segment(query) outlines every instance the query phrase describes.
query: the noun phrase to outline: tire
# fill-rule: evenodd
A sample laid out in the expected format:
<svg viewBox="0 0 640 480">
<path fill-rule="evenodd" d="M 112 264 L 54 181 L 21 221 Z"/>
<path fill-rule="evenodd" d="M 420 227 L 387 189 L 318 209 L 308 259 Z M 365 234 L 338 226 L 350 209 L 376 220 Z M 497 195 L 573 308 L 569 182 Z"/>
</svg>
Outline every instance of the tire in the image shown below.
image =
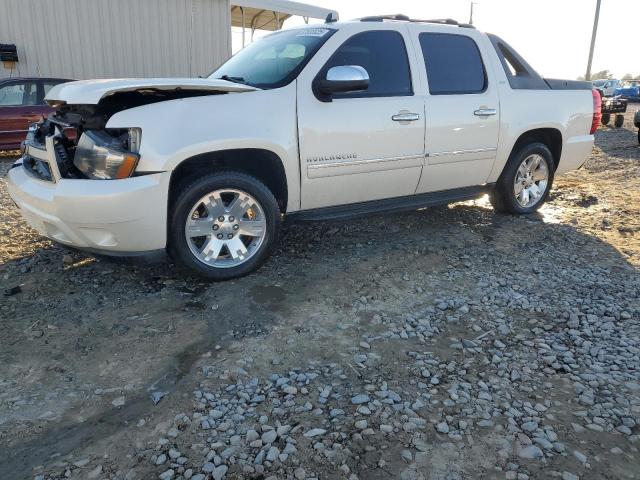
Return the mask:
<svg viewBox="0 0 640 480">
<path fill-rule="evenodd" d="M 616 115 L 615 122 L 615 127 L 617 128 L 621 128 L 624 124 L 624 116 L 622 115 Z"/>
<path fill-rule="evenodd" d="M 638 131 L 638 142 L 640 145 L 640 128 Z"/>
<path fill-rule="evenodd" d="M 602 114 L 601 123 L 603 125 L 608 125 L 610 121 L 610 114 Z"/>
<path fill-rule="evenodd" d="M 264 184 L 254 177 L 238 172 L 225 171 L 198 178 L 182 186 L 169 213 L 168 242 L 168 253 L 182 267 L 210 280 L 221 281 L 241 277 L 254 271 L 269 257 L 277 240 L 280 227 L 281 213 L 274 195 Z"/>
<path fill-rule="evenodd" d="M 553 183 L 555 168 L 556 168 L 553 156 L 547 146 L 541 143 L 530 143 L 513 152 L 510 157 L 490 196 L 490 200 L 495 210 L 500 213 L 523 214 L 529 214 L 538 210 L 547 199 Z M 525 162 L 531 162 L 532 167 L 538 162 L 539 167 L 532 170 L 532 175 L 523 177 L 522 172 L 526 170 L 526 166 L 520 171 Z M 516 190 L 516 182 L 517 178 L 526 184 L 526 188 L 519 180 L 518 185 L 522 187 L 517 199 Z M 526 195 L 531 203 L 521 203 L 525 198 L 524 190 L 528 191 Z M 543 184 L 542 176 L 547 177 Z"/>
</svg>

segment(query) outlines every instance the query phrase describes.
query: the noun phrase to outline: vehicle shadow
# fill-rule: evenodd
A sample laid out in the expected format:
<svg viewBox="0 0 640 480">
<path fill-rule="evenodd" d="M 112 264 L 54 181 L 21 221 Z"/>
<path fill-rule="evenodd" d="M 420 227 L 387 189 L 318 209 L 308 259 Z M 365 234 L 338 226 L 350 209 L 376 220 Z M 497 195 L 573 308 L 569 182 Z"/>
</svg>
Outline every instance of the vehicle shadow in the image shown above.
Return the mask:
<svg viewBox="0 0 640 480">
<path fill-rule="evenodd" d="M 323 307 L 340 314 L 344 304 L 354 303 L 361 294 L 357 285 L 365 285 L 369 294 L 384 299 L 391 287 L 399 295 L 412 295 L 425 272 L 430 275 L 437 288 L 448 289 L 453 282 L 475 282 L 488 277 L 503 285 L 521 284 L 525 289 L 549 281 L 555 282 L 553 305 L 562 306 L 564 295 L 591 296 L 595 273 L 608 276 L 604 289 L 625 283 L 639 272 L 615 247 L 563 221 L 561 205 L 549 204 L 540 214 L 524 217 L 495 214 L 485 200 L 403 213 L 376 215 L 354 220 L 285 225 L 276 254 L 259 271 L 243 279 L 217 284 L 208 283 L 176 271 L 170 264 L 134 267 L 114 264 L 77 255 L 67 264 L 62 263 L 63 249 L 49 245 L 32 252 L 28 247 L 16 244 L 13 259 L 0 264 L 0 273 L 22 285 L 22 292 L 0 299 L 0 376 L 6 380 L 4 398 L 28 396 L 41 399 L 49 392 L 98 385 L 98 372 L 89 366 L 109 358 L 113 384 L 121 385 L 129 381 L 129 369 L 135 370 L 143 383 L 124 408 L 114 408 L 109 401 L 96 410 L 96 396 L 85 390 L 73 408 L 79 410 L 92 403 L 88 420 L 78 423 L 62 413 L 63 421 L 44 422 L 36 415 L 43 407 L 23 410 L 19 416 L 0 401 L 0 470 L 7 479 L 31 476 L 33 467 L 54 454 L 65 455 L 115 433 L 156 408 L 145 393 L 160 376 L 174 375 L 175 365 L 186 351 L 196 352 L 182 368 L 186 377 L 200 353 L 212 350 L 217 345 L 248 335 L 267 334 L 273 326 L 307 305 L 322 304 L 328 296 L 337 300 Z M 442 292 L 427 289 L 423 299 L 428 304 Z M 177 375 L 165 389 L 186 388 Z M 146 366 L 146 345 L 158 352 Z M 52 375 L 51 359 L 66 372 Z M 136 317 L 144 313 L 151 317 L 142 325 Z M 23 376 L 28 364 L 31 375 Z M 2 288 L 12 285 L 3 279 Z M 116 323 L 125 333 L 113 329 Z"/>
</svg>

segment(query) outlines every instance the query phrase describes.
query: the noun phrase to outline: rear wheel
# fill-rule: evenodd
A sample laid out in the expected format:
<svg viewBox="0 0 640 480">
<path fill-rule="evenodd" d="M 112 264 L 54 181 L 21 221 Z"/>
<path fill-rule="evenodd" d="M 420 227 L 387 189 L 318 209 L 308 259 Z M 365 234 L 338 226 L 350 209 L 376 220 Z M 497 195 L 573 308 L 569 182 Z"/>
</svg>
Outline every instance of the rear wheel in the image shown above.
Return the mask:
<svg viewBox="0 0 640 480">
<path fill-rule="evenodd" d="M 258 268 L 269 255 L 276 241 L 280 223 L 280 212 L 274 195 L 262 182 L 251 176 L 234 172 L 220 172 L 194 181 L 183 187 L 171 212 L 169 228 L 169 250 L 172 257 L 181 265 L 204 277 L 214 280 L 225 280 L 245 275 Z"/>
<path fill-rule="evenodd" d="M 516 152 L 512 154 L 490 197 L 491 202 L 497 212 L 520 214 L 528 214 L 534 212 L 540 208 L 547 198 L 553 182 L 555 167 L 552 155 L 547 146 L 541 143 L 532 143 L 522 147 Z"/>
<path fill-rule="evenodd" d="M 615 122 L 615 127 L 618 128 L 622 127 L 624 124 L 624 115 L 616 115 Z"/>
<path fill-rule="evenodd" d="M 601 121 L 602 125 L 608 125 L 610 121 L 610 114 L 602 114 L 602 116 Z"/>
</svg>

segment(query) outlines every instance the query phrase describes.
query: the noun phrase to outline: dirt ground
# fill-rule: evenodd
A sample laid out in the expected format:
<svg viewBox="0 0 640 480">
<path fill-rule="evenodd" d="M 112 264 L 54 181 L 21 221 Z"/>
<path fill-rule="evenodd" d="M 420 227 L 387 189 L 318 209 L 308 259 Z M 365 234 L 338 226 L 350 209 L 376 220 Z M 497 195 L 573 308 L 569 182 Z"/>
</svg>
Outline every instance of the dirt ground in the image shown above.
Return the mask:
<svg viewBox="0 0 640 480">
<path fill-rule="evenodd" d="M 486 199 L 419 211 L 336 222 L 285 226 L 277 252 L 259 272 L 240 280 L 212 285 L 183 275 L 170 265 L 134 266 L 119 265 L 67 252 L 28 229 L 8 196 L 4 179 L 11 162 L 0 158 L 0 293 L 0 383 L 0 479 L 293 478 L 407 479 L 528 478 L 640 479 L 640 150 L 630 111 L 623 129 L 600 128 L 592 155 L 583 169 L 557 178 L 551 199 L 538 215 L 523 217 L 495 215 Z M 263 437 L 252 441 L 254 428 Z M 273 427 L 279 440 L 268 438 Z"/>
</svg>

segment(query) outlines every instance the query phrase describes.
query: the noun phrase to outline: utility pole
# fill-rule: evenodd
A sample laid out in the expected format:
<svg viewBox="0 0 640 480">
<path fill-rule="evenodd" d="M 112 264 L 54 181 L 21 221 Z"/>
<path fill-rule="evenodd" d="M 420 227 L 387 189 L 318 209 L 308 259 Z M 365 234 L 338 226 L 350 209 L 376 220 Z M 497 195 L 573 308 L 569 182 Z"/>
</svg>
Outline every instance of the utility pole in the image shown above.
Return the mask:
<svg viewBox="0 0 640 480">
<path fill-rule="evenodd" d="M 469 25 L 473 25 L 473 21 L 474 5 L 477 3 L 472 1 L 470 3 L 470 16 Z"/>
<path fill-rule="evenodd" d="M 591 80 L 591 71 L 595 45 L 600 13 L 601 0 L 597 0 L 595 16 L 590 47 L 587 69 L 585 77 L 587 81 Z"/>
</svg>

